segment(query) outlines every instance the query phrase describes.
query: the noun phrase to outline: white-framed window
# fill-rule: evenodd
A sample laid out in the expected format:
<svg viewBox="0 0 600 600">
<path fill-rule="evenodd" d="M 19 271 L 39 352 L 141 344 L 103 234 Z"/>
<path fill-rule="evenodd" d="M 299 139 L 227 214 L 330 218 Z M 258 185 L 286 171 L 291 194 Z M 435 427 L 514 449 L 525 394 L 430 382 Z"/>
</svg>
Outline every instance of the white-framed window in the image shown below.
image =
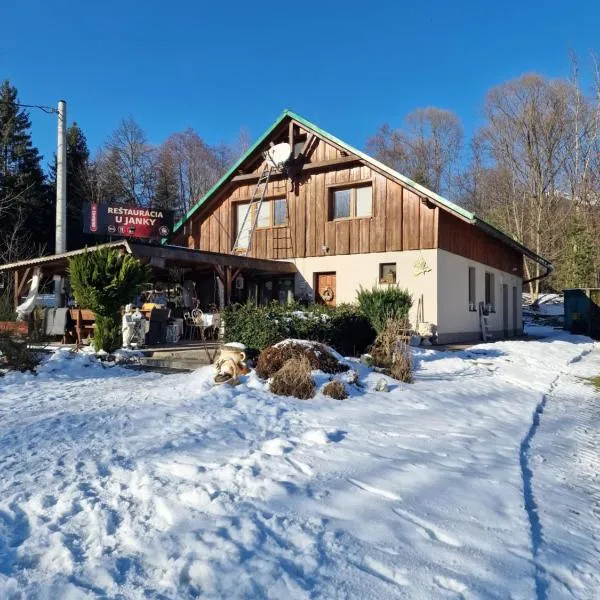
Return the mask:
<svg viewBox="0 0 600 600">
<path fill-rule="evenodd" d="M 366 184 L 346 187 L 332 187 L 330 190 L 330 207 L 329 216 L 330 220 L 354 218 L 363 218 L 372 216 L 372 200 L 373 190 L 371 182 Z"/>
<path fill-rule="evenodd" d="M 492 313 L 495 312 L 495 278 L 494 274 L 490 272 L 485 272 L 485 307 L 487 311 Z"/>
</svg>

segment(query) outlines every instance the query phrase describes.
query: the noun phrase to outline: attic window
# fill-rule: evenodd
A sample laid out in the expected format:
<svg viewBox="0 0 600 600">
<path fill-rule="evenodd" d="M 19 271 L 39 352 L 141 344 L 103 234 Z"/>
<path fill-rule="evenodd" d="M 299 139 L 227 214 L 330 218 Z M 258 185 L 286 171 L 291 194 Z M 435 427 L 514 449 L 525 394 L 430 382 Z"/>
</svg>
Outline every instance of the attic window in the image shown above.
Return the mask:
<svg viewBox="0 0 600 600">
<path fill-rule="evenodd" d="M 353 218 L 363 218 L 372 216 L 372 183 L 354 187 L 335 187 L 330 190 L 330 207 L 329 216 L 330 220 Z"/>
</svg>

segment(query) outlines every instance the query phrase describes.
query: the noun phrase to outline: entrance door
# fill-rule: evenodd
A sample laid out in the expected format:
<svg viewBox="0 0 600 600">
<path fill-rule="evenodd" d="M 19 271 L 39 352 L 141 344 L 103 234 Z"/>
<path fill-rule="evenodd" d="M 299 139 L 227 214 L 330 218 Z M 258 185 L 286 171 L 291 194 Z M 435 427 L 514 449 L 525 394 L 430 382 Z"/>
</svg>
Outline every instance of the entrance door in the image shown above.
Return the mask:
<svg viewBox="0 0 600 600">
<path fill-rule="evenodd" d="M 325 273 L 315 273 L 315 302 L 322 303 L 331 306 L 335 306 L 336 302 L 336 272 L 329 272 Z"/>
<path fill-rule="evenodd" d="M 517 291 L 517 287 L 513 285 L 512 292 L 512 299 L 513 331 L 514 336 L 518 335 L 518 307 L 519 307 Z"/>
<path fill-rule="evenodd" d="M 503 333 L 504 337 L 509 337 L 509 308 L 508 304 L 509 300 L 508 285 L 506 284 L 502 284 L 502 289 L 503 311 Z"/>
</svg>

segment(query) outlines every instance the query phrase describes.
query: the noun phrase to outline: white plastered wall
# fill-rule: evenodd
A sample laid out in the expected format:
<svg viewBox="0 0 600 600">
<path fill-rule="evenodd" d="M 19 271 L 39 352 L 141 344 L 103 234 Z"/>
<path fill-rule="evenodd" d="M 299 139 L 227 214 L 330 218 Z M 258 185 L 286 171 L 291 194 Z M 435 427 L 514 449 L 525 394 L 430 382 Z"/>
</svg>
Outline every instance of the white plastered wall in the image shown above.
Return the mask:
<svg viewBox="0 0 600 600">
<path fill-rule="evenodd" d="M 315 273 L 336 272 L 336 303 L 355 302 L 359 287 L 370 288 L 379 281 L 379 264 L 384 263 L 396 263 L 397 273 L 397 282 L 401 288 L 407 288 L 413 297 L 413 306 L 409 315 L 411 323 L 415 323 L 419 298 L 423 296 L 423 316 L 425 322 L 437 323 L 438 302 L 437 281 L 438 268 L 437 263 L 438 251 L 434 249 L 428 250 L 417 250 L 301 258 L 293 260 L 298 270 L 295 280 L 295 291 L 296 297 L 307 295 L 314 298 Z M 423 260 L 430 271 L 420 274 L 416 273 L 423 268 Z"/>
<path fill-rule="evenodd" d="M 475 340 L 480 336 L 479 311 L 469 311 L 469 288 L 468 273 L 469 267 L 474 267 L 476 275 L 476 306 L 481 301 L 485 302 L 485 272 L 494 273 L 494 283 L 495 313 L 491 313 L 488 318 L 489 328 L 496 340 L 504 335 L 502 284 L 508 285 L 508 323 L 509 333 L 511 336 L 516 328 L 518 334 L 522 331 L 522 313 L 521 306 L 522 278 L 443 250 L 438 250 L 437 264 L 438 268 L 438 334 L 440 343 Z M 517 320 L 515 328 L 513 317 L 513 286 L 516 286 L 517 304 L 516 316 Z"/>
</svg>

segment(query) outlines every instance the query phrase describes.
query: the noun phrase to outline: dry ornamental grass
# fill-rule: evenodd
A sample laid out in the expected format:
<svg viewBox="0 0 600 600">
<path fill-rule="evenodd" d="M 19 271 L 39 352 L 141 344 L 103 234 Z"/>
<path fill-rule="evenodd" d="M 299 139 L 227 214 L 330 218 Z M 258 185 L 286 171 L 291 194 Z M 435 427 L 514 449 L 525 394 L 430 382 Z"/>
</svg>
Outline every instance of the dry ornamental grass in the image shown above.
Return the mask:
<svg viewBox="0 0 600 600">
<path fill-rule="evenodd" d="M 293 396 L 302 399 L 308 399 L 313 397 L 315 393 L 315 383 L 311 374 L 311 365 L 308 359 L 304 355 L 288 359 L 283 366 L 274 374 L 270 386 L 270 391 L 275 394 L 283 396 Z"/>
<path fill-rule="evenodd" d="M 306 358 L 309 362 L 311 369 L 317 370 L 317 369 L 329 374 L 333 374 L 343 372 L 348 370 L 347 366 L 341 363 L 328 351 L 326 347 L 318 343 L 313 343 L 308 345 L 290 342 L 287 343 L 269 347 L 262 351 L 258 359 L 256 366 L 256 374 L 263 379 L 268 379 L 281 369 L 286 362 L 293 358 Z"/>
<path fill-rule="evenodd" d="M 323 394 L 337 400 L 343 400 L 348 398 L 348 393 L 342 381 L 336 380 L 332 380 L 325 385 L 323 389 Z"/>
</svg>

